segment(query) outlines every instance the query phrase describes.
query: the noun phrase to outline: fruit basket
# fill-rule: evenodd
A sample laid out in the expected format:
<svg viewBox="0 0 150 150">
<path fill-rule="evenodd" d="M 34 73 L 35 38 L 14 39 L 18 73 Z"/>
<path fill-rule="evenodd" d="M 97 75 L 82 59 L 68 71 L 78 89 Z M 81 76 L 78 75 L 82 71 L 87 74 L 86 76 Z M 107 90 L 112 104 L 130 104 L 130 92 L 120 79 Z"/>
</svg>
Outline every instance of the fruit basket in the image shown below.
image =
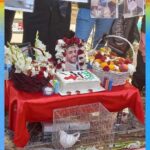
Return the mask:
<svg viewBox="0 0 150 150">
<path fill-rule="evenodd" d="M 108 35 L 105 37 L 107 41 L 110 38 L 120 38 L 124 40 L 130 45 L 132 52 L 132 61 L 128 58 L 119 57 L 113 52 L 111 50 L 107 45 L 107 43 L 106 42 L 106 46 L 100 49 L 100 51 L 96 51 L 94 55 L 91 57 L 94 57 L 90 60 L 92 64 L 93 72 L 100 78 L 103 83 L 105 77 L 106 78 L 113 81 L 113 86 L 115 86 L 122 85 L 126 83 L 126 81 L 130 75 L 132 75 L 135 70 L 136 66 L 135 67 L 136 61 L 136 55 L 134 51 L 134 49 L 131 43 L 126 39 L 118 36 L 112 35 Z"/>
<path fill-rule="evenodd" d="M 53 76 L 54 68 L 51 55 L 47 52 L 46 51 L 46 46 L 37 38 L 36 40 L 35 47 L 28 47 L 27 49 L 23 50 L 16 45 L 13 45 L 9 44 L 9 47 L 5 47 L 5 61 L 13 66 L 12 67 L 10 74 L 11 80 L 13 81 L 15 88 L 28 92 L 37 92 L 42 91 L 42 89 L 43 87 L 48 85 L 51 78 L 52 80 Z M 32 49 L 33 53 L 34 56 L 29 56 L 30 52 L 26 53 L 27 51 L 31 51 Z"/>
</svg>

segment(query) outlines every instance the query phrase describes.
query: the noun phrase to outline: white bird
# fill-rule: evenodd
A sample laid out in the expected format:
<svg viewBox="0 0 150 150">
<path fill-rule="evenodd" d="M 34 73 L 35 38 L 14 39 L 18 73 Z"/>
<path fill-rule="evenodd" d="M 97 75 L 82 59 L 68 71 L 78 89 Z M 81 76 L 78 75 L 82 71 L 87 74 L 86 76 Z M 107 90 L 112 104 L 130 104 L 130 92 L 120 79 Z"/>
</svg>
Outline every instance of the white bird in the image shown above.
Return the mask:
<svg viewBox="0 0 150 150">
<path fill-rule="evenodd" d="M 132 143 L 128 145 L 127 146 L 128 149 L 133 149 L 140 148 L 140 145 L 141 147 L 140 141 L 136 141 L 135 143 Z"/>
<path fill-rule="evenodd" d="M 67 134 L 65 131 L 61 130 L 59 132 L 60 139 L 60 143 L 63 147 L 64 148 L 69 148 L 73 146 L 78 140 L 80 136 L 80 132 L 78 132 L 71 134 Z"/>
</svg>

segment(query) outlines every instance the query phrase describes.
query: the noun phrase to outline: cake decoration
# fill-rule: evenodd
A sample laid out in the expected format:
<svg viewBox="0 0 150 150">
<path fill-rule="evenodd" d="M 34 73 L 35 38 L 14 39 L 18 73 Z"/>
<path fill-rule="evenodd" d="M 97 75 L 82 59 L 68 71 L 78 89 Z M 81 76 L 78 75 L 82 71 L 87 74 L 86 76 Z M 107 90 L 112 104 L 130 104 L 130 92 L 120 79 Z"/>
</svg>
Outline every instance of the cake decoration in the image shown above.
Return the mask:
<svg viewBox="0 0 150 150">
<path fill-rule="evenodd" d="M 106 90 L 100 85 L 101 82 L 99 78 L 94 74 L 88 70 L 80 70 L 78 71 L 70 71 L 56 72 L 56 77 L 60 84 L 59 94 L 60 93 L 62 95 L 68 95 L 81 94 L 95 92 Z"/>
<path fill-rule="evenodd" d="M 63 72 L 60 73 L 66 76 L 63 78 L 66 80 L 92 80 L 94 78 L 92 74 L 89 72 L 85 70 L 81 71 L 77 71 L 77 72 L 70 71 L 72 72 L 68 72 L 68 74 L 67 74 Z"/>
<path fill-rule="evenodd" d="M 66 77 L 63 78 L 66 80 L 72 79 L 75 80 L 77 79 L 77 75 L 71 75 L 73 74 L 70 75 Z"/>
</svg>

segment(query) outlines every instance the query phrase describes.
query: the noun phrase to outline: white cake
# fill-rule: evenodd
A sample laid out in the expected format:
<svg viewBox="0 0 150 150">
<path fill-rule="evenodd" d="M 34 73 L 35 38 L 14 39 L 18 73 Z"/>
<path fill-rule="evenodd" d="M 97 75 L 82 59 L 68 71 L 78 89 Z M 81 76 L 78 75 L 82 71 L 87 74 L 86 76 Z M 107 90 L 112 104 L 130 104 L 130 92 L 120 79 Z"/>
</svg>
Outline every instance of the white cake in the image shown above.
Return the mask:
<svg viewBox="0 0 150 150">
<path fill-rule="evenodd" d="M 68 72 L 70 71 L 58 72 L 56 74 L 56 78 L 58 79 L 59 83 L 59 93 L 62 95 L 67 95 L 80 94 L 94 92 L 103 91 L 104 89 L 104 88 L 100 86 L 100 79 L 95 75 L 91 72 L 86 70 L 74 71 Z"/>
</svg>

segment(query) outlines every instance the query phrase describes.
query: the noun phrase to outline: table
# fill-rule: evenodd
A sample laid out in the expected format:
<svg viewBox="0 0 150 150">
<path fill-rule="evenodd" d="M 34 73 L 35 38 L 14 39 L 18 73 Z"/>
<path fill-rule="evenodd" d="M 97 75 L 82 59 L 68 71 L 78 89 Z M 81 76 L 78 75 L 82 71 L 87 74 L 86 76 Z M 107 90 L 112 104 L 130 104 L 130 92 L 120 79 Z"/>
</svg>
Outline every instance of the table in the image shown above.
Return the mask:
<svg viewBox="0 0 150 150">
<path fill-rule="evenodd" d="M 139 93 L 138 89 L 137 89 L 128 83 L 123 86 L 121 86 L 113 87 L 112 91 L 104 91 L 95 93 L 91 93 L 80 95 L 65 96 L 61 96 L 57 94 L 50 96 L 43 96 L 42 93 L 28 93 L 21 91 L 15 89 L 12 81 L 6 81 L 5 84 L 5 101 L 6 107 L 9 107 L 9 125 L 10 129 L 14 130 L 14 142 L 17 147 L 24 147 L 27 143 L 30 137 L 29 133 L 26 126 L 27 122 L 37 122 L 46 121 L 50 122 L 50 120 L 52 120 L 53 113 L 53 109 L 62 108 L 71 106 L 87 104 L 100 102 L 101 103 L 110 111 L 112 112 L 116 112 L 120 111 L 125 108 L 130 108 L 130 109 L 140 122 L 144 124 L 144 116 L 143 103 Z"/>
</svg>

